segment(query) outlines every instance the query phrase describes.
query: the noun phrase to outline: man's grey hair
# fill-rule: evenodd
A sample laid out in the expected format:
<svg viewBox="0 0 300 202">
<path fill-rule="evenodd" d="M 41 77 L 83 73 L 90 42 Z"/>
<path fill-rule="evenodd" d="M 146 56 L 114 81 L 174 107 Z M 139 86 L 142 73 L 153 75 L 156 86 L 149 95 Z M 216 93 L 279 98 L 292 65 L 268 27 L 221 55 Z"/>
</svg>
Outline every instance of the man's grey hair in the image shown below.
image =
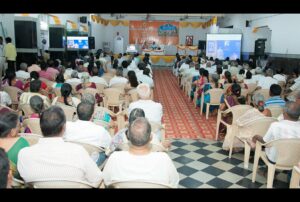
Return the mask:
<svg viewBox="0 0 300 202">
<path fill-rule="evenodd" d="M 292 101 L 288 101 L 287 103 L 286 101 L 286 104 L 284 108 L 284 112 L 293 120 L 297 121 L 299 119 L 300 115 L 300 105 L 297 103 Z"/>
<path fill-rule="evenodd" d="M 20 69 L 26 71 L 28 66 L 26 62 L 25 64 L 24 62 L 20 64 Z"/>
<path fill-rule="evenodd" d="M 122 78 L 123 74 L 123 69 L 121 68 L 117 68 L 116 72 L 116 76 L 121 76 Z"/>
<path fill-rule="evenodd" d="M 78 76 L 78 72 L 76 71 L 72 71 L 71 76 L 71 78 L 80 78 Z"/>
<path fill-rule="evenodd" d="M 269 69 L 266 70 L 266 76 L 274 77 L 273 76 L 273 70 L 269 68 Z"/>
<path fill-rule="evenodd" d="M 96 103 L 96 101 L 94 95 L 89 93 L 85 93 L 82 95 L 81 102 L 90 104 L 94 106 Z"/>
<path fill-rule="evenodd" d="M 258 67 L 256 67 L 255 72 L 255 74 L 262 74 L 262 68 Z"/>
<path fill-rule="evenodd" d="M 140 98 L 143 99 L 149 99 L 151 94 L 151 92 L 149 84 L 145 83 L 141 83 L 143 84 L 139 84 L 137 87 L 137 92 Z"/>
<path fill-rule="evenodd" d="M 151 126 L 147 119 L 142 117 L 140 117 L 138 118 L 130 124 L 129 129 L 129 139 L 132 145 L 139 147 L 143 146 L 150 142 L 151 134 Z"/>
</svg>

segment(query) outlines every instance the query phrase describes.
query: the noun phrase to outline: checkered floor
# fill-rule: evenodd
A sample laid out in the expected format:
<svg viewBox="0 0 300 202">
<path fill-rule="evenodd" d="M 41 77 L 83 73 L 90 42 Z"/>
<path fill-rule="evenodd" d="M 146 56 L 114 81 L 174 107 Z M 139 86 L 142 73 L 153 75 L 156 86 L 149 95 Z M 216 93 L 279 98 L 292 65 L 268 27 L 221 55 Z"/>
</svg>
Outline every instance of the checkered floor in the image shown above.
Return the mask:
<svg viewBox="0 0 300 202">
<path fill-rule="evenodd" d="M 260 164 L 255 183 L 251 181 L 254 155 L 252 153 L 250 159 L 249 168 L 244 170 L 243 152 L 233 154 L 231 159 L 228 158 L 228 152 L 223 150 L 222 149 L 222 142 L 218 142 L 207 140 L 177 139 L 173 139 L 171 150 L 169 154 L 175 165 L 180 176 L 179 188 L 266 188 L 266 174 L 267 169 L 261 161 Z M 287 172 L 283 172 L 276 172 L 273 187 L 276 188 L 289 188 Z M 265 176 L 262 176 L 264 172 Z"/>
</svg>

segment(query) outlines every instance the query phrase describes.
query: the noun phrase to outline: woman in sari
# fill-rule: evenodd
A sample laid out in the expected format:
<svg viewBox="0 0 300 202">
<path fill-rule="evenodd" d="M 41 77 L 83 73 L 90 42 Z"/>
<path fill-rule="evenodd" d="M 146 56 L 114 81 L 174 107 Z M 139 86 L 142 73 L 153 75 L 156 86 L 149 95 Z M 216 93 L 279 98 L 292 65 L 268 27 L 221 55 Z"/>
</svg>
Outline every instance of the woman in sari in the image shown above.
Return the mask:
<svg viewBox="0 0 300 202">
<path fill-rule="evenodd" d="M 12 171 L 13 176 L 18 179 L 22 179 L 21 178 L 17 170 L 18 155 L 19 151 L 25 147 L 26 147 L 30 146 L 26 139 L 17 136 L 19 132 L 20 128 L 20 124 L 18 115 L 16 113 L 12 112 L 7 112 L 5 113 L 1 113 L 0 116 L 0 147 L 2 147 L 7 153 L 10 163 L 10 168 Z"/>
<path fill-rule="evenodd" d="M 209 73 L 208 71 L 204 69 L 201 73 L 203 74 L 201 75 L 200 73 L 200 77 L 199 80 L 195 81 L 194 84 L 195 84 L 197 88 L 195 88 L 199 90 L 197 90 L 196 105 L 199 106 L 200 106 L 200 102 L 202 91 L 203 93 L 203 89 L 205 85 L 205 84 L 209 82 Z"/>
<path fill-rule="evenodd" d="M 30 98 L 30 106 L 33 112 L 28 118 L 40 118 L 40 114 L 41 114 L 44 108 L 44 104 L 43 99 L 39 96 L 35 95 Z M 26 128 L 25 129 L 25 133 L 31 133 L 31 131 L 28 127 Z"/>
<path fill-rule="evenodd" d="M 16 77 L 16 73 L 15 72 L 8 69 L 6 70 L 6 74 L 4 78 L 3 79 L 2 84 L 3 88 L 5 86 L 11 86 L 16 87 L 23 91 L 24 91 L 24 85 L 22 81 L 17 79 Z"/>
<path fill-rule="evenodd" d="M 78 98 L 74 97 L 72 97 L 72 86 L 70 84 L 66 83 L 64 83 L 61 88 L 60 90 L 61 92 L 61 96 L 55 97 L 52 102 L 52 105 L 65 105 L 75 107 L 81 102 Z"/>
</svg>

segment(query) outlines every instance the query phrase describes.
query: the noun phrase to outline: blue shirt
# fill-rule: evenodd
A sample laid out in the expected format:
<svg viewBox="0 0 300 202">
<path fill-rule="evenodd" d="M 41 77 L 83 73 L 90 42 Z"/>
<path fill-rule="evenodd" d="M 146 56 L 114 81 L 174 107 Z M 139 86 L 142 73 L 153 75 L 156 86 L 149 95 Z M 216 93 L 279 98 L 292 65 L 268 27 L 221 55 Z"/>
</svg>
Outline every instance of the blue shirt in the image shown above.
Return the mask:
<svg viewBox="0 0 300 202">
<path fill-rule="evenodd" d="M 267 107 L 271 105 L 278 105 L 282 107 L 286 106 L 285 105 L 285 101 L 279 96 L 273 96 L 275 97 L 270 97 L 269 99 L 265 101 L 265 107 Z"/>
</svg>

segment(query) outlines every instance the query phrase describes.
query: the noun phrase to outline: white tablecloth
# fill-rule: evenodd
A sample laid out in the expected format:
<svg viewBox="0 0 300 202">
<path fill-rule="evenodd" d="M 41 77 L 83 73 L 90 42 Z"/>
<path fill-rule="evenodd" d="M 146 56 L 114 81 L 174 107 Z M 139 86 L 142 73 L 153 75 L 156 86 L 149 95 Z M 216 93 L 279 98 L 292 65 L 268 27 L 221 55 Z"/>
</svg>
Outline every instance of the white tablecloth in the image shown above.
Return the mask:
<svg viewBox="0 0 300 202">
<path fill-rule="evenodd" d="M 165 55 L 165 50 L 154 50 L 150 51 L 144 50 L 142 51 L 142 55 L 146 55 L 144 54 L 147 53 L 151 55 Z"/>
</svg>

